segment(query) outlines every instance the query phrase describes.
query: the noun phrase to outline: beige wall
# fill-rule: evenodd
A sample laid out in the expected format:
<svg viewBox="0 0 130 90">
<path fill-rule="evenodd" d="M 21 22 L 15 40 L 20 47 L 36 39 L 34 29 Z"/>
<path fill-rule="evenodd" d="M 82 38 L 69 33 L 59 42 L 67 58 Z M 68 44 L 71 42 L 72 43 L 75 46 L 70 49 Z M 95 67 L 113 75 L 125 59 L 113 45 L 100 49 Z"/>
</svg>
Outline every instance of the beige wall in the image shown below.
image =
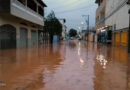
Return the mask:
<svg viewBox="0 0 130 90">
<path fill-rule="evenodd" d="M 98 29 L 105 26 L 105 23 L 100 24 L 101 12 L 105 12 L 105 10 L 106 0 L 103 0 L 103 1 L 99 7 L 97 8 L 96 13 L 96 29 Z"/>
<path fill-rule="evenodd" d="M 9 15 L 8 17 L 4 16 L 0 16 L 0 26 L 1 26 L 5 24 L 9 24 L 15 27 L 16 29 L 16 34 L 17 32 L 16 37 L 19 38 L 20 38 L 20 28 L 22 27 L 27 29 L 28 31 L 28 38 L 31 38 L 31 30 L 37 30 L 38 32 L 38 29 L 30 27 L 32 26 L 28 24 L 28 26 L 25 26 L 19 23 L 22 23 L 20 22 L 21 20 L 17 18 L 12 17 L 12 19 Z M 24 22 L 27 23 L 29 22 Z"/>
<path fill-rule="evenodd" d="M 112 25 L 116 24 L 116 30 L 119 30 L 124 28 L 128 28 L 129 24 L 129 18 L 128 9 L 129 9 L 128 5 L 122 3 L 126 1 L 127 0 L 107 0 L 106 4 L 107 2 L 106 7 L 106 16 L 107 20 L 106 18 L 105 24 L 109 26 L 114 26 Z M 107 18 L 111 13 L 118 8 L 120 7 L 117 7 L 121 5 L 123 5 L 123 7 L 121 7 L 116 13 L 115 11 L 113 15 L 112 13 L 112 17 L 111 15 L 109 18 Z"/>
<path fill-rule="evenodd" d="M 104 10 L 105 10 L 106 0 L 103 0 L 103 1 L 99 7 L 97 8 L 96 12 L 96 16 L 100 16 L 101 11 Z"/>
</svg>

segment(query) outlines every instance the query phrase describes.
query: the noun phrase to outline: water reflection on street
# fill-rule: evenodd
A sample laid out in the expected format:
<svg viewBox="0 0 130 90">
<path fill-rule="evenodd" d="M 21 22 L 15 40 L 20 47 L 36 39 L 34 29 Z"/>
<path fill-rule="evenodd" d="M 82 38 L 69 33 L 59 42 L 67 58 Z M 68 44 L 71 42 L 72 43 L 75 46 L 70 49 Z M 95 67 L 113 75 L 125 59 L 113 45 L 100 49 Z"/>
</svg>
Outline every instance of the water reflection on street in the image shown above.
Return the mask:
<svg viewBox="0 0 130 90">
<path fill-rule="evenodd" d="M 20 49 L 0 50 L 0 90 L 130 90 L 130 56 L 127 52 L 127 49 L 124 47 L 119 48 L 117 47 L 107 46 L 99 44 L 93 43 L 89 43 L 81 41 L 81 42 L 77 41 L 73 40 L 75 41 L 69 41 L 51 44 L 46 44 L 42 45 L 37 48 L 37 47 L 26 49 Z"/>
</svg>

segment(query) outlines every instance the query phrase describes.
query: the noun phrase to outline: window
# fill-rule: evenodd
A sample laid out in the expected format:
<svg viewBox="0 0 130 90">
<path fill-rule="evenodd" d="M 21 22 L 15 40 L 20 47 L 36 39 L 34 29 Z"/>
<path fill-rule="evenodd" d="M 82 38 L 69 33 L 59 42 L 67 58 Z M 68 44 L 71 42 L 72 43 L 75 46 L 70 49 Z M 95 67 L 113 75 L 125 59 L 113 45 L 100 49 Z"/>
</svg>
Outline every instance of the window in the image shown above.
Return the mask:
<svg viewBox="0 0 130 90">
<path fill-rule="evenodd" d="M 27 0 L 27 6 L 31 9 L 35 11 L 37 11 L 37 4 L 32 0 Z"/>
<path fill-rule="evenodd" d="M 26 5 L 26 0 L 17 0 L 24 5 Z"/>
<path fill-rule="evenodd" d="M 44 16 L 44 11 L 42 7 L 38 6 L 38 13 L 42 16 Z"/>
</svg>

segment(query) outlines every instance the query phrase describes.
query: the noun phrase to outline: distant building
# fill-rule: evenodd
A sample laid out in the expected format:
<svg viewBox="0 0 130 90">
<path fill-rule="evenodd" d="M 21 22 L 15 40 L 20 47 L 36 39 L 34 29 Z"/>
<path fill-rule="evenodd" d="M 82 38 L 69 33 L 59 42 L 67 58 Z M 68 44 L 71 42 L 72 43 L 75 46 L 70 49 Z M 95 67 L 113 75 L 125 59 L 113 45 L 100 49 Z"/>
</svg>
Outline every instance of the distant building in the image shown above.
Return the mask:
<svg viewBox="0 0 130 90">
<path fill-rule="evenodd" d="M 9 48 L 20 48 L 24 47 L 37 46 L 38 44 L 38 31 L 40 28 L 38 27 L 44 26 L 44 18 L 43 20 L 44 14 L 44 7 L 46 7 L 46 4 L 41 0 L 0 0 L 0 49 Z"/>
<path fill-rule="evenodd" d="M 59 19 L 59 20 L 62 25 L 62 39 L 65 40 L 66 34 L 66 32 L 67 26 L 65 25 L 66 21 L 65 19 Z"/>
</svg>

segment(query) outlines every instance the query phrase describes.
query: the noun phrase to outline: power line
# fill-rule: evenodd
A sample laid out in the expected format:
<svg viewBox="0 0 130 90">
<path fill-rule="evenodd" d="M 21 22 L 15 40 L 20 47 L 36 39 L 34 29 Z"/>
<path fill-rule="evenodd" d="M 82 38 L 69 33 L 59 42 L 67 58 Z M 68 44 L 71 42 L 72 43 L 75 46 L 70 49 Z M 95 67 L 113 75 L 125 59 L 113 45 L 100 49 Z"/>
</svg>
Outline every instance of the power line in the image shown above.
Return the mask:
<svg viewBox="0 0 130 90">
<path fill-rule="evenodd" d="M 77 4 L 81 4 L 86 2 L 87 1 L 83 2 L 79 0 L 75 0 L 77 1 L 74 1 L 70 3 L 68 1 L 68 5 L 66 2 L 67 5 L 62 5 L 58 7 L 54 7 L 54 9 L 60 8 L 60 10 L 63 6 L 63 8 L 66 7 L 70 6 L 71 5 L 72 6 L 73 4 L 73 6 Z M 64 1 L 63 3 L 65 4 Z"/>
<path fill-rule="evenodd" d="M 88 5 L 90 6 L 78 8 L 70 10 L 66 10 L 59 12 L 55 12 L 56 14 L 60 14 L 72 12 L 83 9 L 90 8 L 91 6 L 91 8 L 96 5 Z"/>
</svg>

